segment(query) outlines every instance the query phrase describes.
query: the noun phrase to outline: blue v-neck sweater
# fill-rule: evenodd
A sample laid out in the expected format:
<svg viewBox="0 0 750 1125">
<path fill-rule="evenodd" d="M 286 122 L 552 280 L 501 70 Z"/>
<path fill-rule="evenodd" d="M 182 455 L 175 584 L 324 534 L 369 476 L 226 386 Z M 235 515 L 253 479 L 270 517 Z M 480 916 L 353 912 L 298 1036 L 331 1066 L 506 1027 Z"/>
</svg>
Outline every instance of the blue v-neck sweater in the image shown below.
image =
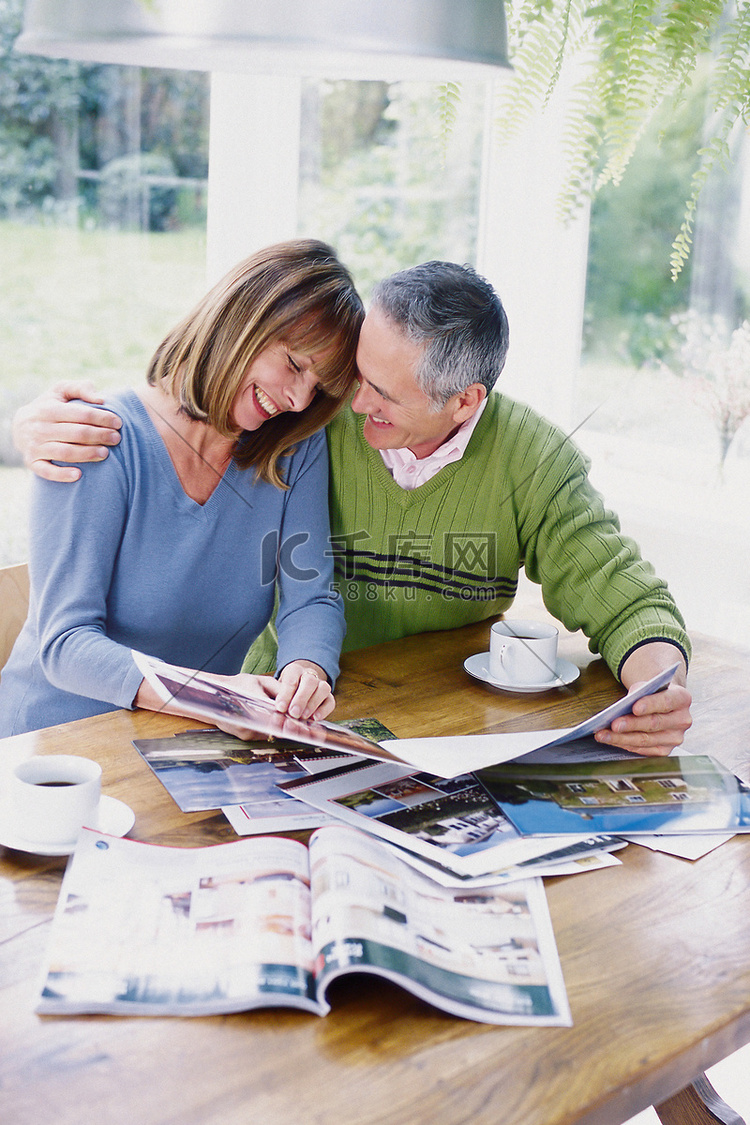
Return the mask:
<svg viewBox="0 0 750 1125">
<path fill-rule="evenodd" d="M 123 419 L 121 442 L 102 463 L 82 465 L 82 479 L 74 485 L 35 480 L 32 504 L 30 555 L 31 591 L 29 616 L 0 679 L 0 734 L 6 736 L 131 705 L 142 679 L 130 653 L 132 648 L 175 664 L 228 674 L 239 672 L 246 649 L 267 623 L 273 608 L 276 562 L 280 558 L 279 667 L 301 656 L 319 663 L 334 681 L 344 626 L 340 602 L 330 595 L 331 567 L 327 502 L 327 451 L 322 433 L 302 443 L 286 462 L 287 492 L 256 479 L 253 469 L 242 471 L 232 462 L 207 503 L 200 505 L 185 494 L 164 444 L 136 393 L 128 391 L 107 405 Z"/>
</svg>

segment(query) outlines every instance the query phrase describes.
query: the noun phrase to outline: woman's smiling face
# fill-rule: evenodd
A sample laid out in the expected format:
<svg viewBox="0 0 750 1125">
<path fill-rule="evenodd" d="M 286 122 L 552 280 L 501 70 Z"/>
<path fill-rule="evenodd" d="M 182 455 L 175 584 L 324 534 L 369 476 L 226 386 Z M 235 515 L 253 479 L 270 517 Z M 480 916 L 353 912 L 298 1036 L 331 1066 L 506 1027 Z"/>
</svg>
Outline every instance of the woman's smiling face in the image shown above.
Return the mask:
<svg viewBox="0 0 750 1125">
<path fill-rule="evenodd" d="M 264 349 L 250 365 L 232 404 L 231 419 L 237 429 L 243 431 L 256 431 L 264 422 L 280 413 L 288 411 L 300 412 L 310 405 L 318 389 L 318 377 L 315 372 L 315 365 L 318 358 L 279 342 Z"/>
</svg>

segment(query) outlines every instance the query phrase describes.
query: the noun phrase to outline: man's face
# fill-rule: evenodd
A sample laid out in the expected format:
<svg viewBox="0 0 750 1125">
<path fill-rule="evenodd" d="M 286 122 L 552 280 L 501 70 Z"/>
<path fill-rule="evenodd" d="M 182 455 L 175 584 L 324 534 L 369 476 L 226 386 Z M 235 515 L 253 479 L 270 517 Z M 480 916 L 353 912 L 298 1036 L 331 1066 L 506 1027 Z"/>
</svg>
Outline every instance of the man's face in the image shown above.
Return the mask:
<svg viewBox="0 0 750 1125">
<path fill-rule="evenodd" d="M 361 330 L 357 352 L 359 387 L 351 404 L 355 412 L 367 415 L 364 427 L 364 436 L 369 445 L 376 449 L 409 448 L 418 459 L 428 456 L 437 449 L 460 424 L 455 417 L 457 402 L 455 397 L 437 412 L 427 396 L 418 386 L 415 375 L 425 347 L 409 340 L 389 318 L 377 309 L 367 314 Z"/>
</svg>

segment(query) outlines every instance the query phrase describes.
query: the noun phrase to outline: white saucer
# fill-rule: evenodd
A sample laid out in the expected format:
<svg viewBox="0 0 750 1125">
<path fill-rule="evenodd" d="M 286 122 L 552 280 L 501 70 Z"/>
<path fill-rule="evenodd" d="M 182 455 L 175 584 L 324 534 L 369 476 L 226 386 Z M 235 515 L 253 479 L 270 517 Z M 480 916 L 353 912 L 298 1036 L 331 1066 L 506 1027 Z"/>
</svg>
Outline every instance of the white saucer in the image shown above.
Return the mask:
<svg viewBox="0 0 750 1125">
<path fill-rule="evenodd" d="M 25 839 L 12 823 L 8 808 L 4 807 L 0 810 L 0 846 L 37 855 L 50 856 L 62 856 L 71 854 L 75 846 L 75 841 L 64 844 L 56 844 L 30 841 Z M 97 811 L 92 823 L 86 826 L 102 833 L 118 837 L 124 836 L 133 826 L 136 817 L 132 809 L 122 801 L 102 794 Z"/>
<path fill-rule="evenodd" d="M 519 693 L 540 693 L 568 685 L 576 680 L 580 674 L 580 669 L 572 663 L 562 659 L 558 659 L 556 665 L 556 678 L 549 681 L 517 684 L 499 680 L 491 676 L 489 672 L 489 651 L 473 655 L 464 661 L 464 668 L 471 677 L 488 685 L 504 691 Z"/>
</svg>

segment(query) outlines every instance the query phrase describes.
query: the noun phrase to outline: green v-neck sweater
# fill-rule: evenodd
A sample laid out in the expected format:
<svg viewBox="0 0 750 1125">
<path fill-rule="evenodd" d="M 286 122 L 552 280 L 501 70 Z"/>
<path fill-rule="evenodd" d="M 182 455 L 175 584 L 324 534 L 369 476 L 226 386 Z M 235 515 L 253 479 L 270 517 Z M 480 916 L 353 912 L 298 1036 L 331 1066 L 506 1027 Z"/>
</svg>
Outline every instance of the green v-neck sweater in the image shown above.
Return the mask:
<svg viewBox="0 0 750 1125">
<path fill-rule="evenodd" d="M 532 581 L 540 583 L 547 609 L 570 630 L 582 630 L 616 675 L 632 649 L 647 641 L 661 639 L 675 643 L 688 659 L 689 643 L 683 621 L 665 584 L 642 558 L 635 543 L 621 533 L 617 519 L 588 480 L 589 461 L 561 431 L 525 405 L 493 392 L 461 459 L 441 469 L 431 480 L 409 492 L 396 484 L 381 457 L 363 438 L 364 417 L 345 409 L 329 426 L 331 540 L 335 564 L 335 585 L 343 600 L 347 627 L 344 651 L 427 631 L 452 628 L 499 615 L 512 605 L 521 566 Z"/>
</svg>

